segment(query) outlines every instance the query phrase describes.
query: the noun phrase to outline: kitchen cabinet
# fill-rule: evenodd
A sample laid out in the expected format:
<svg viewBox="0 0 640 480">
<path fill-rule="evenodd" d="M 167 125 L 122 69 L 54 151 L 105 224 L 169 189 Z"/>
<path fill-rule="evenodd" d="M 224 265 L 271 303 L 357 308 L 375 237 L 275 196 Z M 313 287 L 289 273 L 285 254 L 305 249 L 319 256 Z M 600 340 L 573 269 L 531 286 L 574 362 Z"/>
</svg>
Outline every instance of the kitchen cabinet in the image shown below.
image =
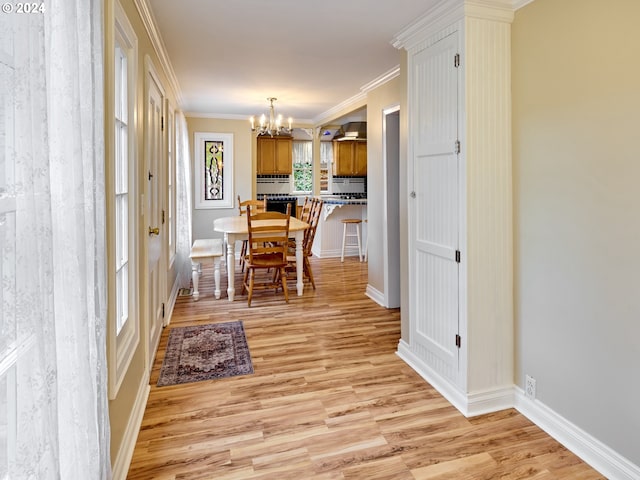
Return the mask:
<svg viewBox="0 0 640 480">
<path fill-rule="evenodd" d="M 259 136 L 257 139 L 257 175 L 290 175 L 292 172 L 292 145 L 293 141 L 292 137 L 270 136 Z"/>
<path fill-rule="evenodd" d="M 360 140 L 347 140 L 345 141 L 333 141 L 334 158 L 333 169 L 333 175 L 342 176 L 367 176 L 367 142 Z"/>
</svg>

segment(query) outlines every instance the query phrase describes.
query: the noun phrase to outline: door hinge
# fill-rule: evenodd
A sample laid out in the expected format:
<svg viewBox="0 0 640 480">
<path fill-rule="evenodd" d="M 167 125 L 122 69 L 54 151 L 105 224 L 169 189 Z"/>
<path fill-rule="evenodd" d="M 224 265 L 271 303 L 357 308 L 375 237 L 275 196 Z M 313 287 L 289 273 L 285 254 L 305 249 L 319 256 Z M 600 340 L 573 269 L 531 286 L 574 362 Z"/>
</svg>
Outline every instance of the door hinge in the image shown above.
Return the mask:
<svg viewBox="0 0 640 480">
<path fill-rule="evenodd" d="M 461 144 L 459 140 L 456 140 L 454 146 L 454 150 L 456 154 L 459 154 L 461 150 Z"/>
<path fill-rule="evenodd" d="M 161 130 L 164 131 L 164 118 L 162 115 L 161 120 Z"/>
<path fill-rule="evenodd" d="M 455 345 L 456 343 L 457 348 L 461 348 L 461 338 L 459 334 L 456 334 L 455 341 Z"/>
<path fill-rule="evenodd" d="M 162 303 L 162 318 L 166 317 L 165 316 L 165 305 L 166 304 Z"/>
<path fill-rule="evenodd" d="M 161 223 L 164 224 L 165 224 L 165 212 L 166 211 L 162 210 L 161 217 Z"/>
<path fill-rule="evenodd" d="M 460 55 L 458 52 L 454 57 L 454 67 L 457 68 L 460 66 Z"/>
<path fill-rule="evenodd" d="M 152 175 L 151 171 L 148 171 L 148 178 L 149 182 L 153 177 L 153 173 Z"/>
<path fill-rule="evenodd" d="M 460 263 L 461 261 L 461 252 L 458 250 L 456 250 L 455 255 L 455 259 L 456 263 Z"/>
</svg>

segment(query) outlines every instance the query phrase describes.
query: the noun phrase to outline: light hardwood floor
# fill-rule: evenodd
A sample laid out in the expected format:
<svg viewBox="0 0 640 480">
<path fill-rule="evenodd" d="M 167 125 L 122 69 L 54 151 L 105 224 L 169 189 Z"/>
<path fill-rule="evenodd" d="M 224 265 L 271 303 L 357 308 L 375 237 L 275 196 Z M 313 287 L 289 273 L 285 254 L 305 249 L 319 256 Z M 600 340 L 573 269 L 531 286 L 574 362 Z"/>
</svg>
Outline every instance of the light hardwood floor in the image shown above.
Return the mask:
<svg viewBox="0 0 640 480">
<path fill-rule="evenodd" d="M 364 479 L 604 479 L 514 409 L 474 418 L 466 419 L 395 354 L 400 334 L 399 310 L 385 310 L 364 295 L 367 282 L 367 266 L 352 257 L 340 263 L 339 259 L 312 259 L 317 291 L 305 286 L 304 297 L 297 297 L 292 287 L 289 305 L 285 304 L 281 293 L 258 292 L 248 310 L 245 297 L 236 294 L 236 302 L 213 298 L 212 271 L 204 270 L 198 303 L 188 297 L 178 298 L 169 327 L 164 330 L 151 379 L 151 391 L 128 476 L 129 480 L 152 479 Z M 236 320 L 243 320 L 255 371 L 253 375 L 166 387 L 155 387 L 164 355 L 168 334 L 172 327 Z"/>
</svg>

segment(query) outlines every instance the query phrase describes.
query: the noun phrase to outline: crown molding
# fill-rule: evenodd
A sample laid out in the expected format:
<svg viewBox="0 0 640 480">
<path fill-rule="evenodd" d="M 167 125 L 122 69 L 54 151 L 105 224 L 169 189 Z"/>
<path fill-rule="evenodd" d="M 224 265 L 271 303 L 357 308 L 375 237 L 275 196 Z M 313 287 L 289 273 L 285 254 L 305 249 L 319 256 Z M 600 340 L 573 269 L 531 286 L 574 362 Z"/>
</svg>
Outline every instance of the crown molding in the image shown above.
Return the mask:
<svg viewBox="0 0 640 480">
<path fill-rule="evenodd" d="M 535 0 L 514 0 L 513 3 L 514 10 L 517 10 L 533 2 Z"/>
<path fill-rule="evenodd" d="M 366 92 L 361 92 L 313 118 L 312 125 L 320 125 L 329 121 L 331 121 L 338 116 L 346 111 L 360 108 L 366 105 Z"/>
<path fill-rule="evenodd" d="M 215 113 L 191 112 L 184 112 L 185 117 L 194 118 L 218 119 L 223 120 L 236 120 L 245 122 L 249 122 L 250 115 L 231 114 Z M 294 125 L 300 125 L 307 124 L 311 125 L 313 121 L 312 119 L 299 119 L 293 118 L 294 128 L 298 128 Z"/>
<path fill-rule="evenodd" d="M 314 125 L 319 125 L 331 121 L 349 109 L 354 110 L 366 105 L 367 99 L 366 97 L 369 92 L 379 87 L 392 80 L 400 75 L 400 67 L 397 65 L 370 82 L 360 87 L 360 93 L 353 96 L 348 99 L 315 117 L 312 121 Z"/>
<path fill-rule="evenodd" d="M 400 75 L 400 66 L 396 64 L 396 66 L 360 88 L 361 92 L 367 93 L 392 80 Z"/>
<path fill-rule="evenodd" d="M 154 49 L 160 61 L 161 66 L 175 95 L 178 108 L 182 108 L 183 99 L 181 90 L 163 41 L 160 32 L 156 27 L 156 23 L 152 12 L 149 5 L 149 0 L 133 0 L 138 11 Z"/>
<path fill-rule="evenodd" d="M 399 49 L 403 48 L 409 50 L 430 36 L 467 17 L 476 18 L 500 22 L 510 23 L 514 20 L 515 2 L 520 2 L 528 0 L 442 0 L 430 8 L 420 17 L 406 27 L 393 38 L 390 44 Z"/>
</svg>

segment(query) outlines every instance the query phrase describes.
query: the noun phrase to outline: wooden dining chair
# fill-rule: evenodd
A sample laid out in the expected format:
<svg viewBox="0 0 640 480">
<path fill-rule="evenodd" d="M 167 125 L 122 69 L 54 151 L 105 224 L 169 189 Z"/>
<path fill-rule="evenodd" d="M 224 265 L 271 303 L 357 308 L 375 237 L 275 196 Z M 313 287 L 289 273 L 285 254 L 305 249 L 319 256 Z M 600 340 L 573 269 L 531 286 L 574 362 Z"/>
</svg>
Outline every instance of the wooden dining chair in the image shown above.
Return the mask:
<svg viewBox="0 0 640 480">
<path fill-rule="evenodd" d="M 285 301 L 289 302 L 288 297 L 286 271 L 289 236 L 290 212 L 290 206 L 287 207 L 287 213 L 273 212 L 262 212 L 254 213 L 252 207 L 247 205 L 248 246 L 245 261 L 246 270 L 244 274 L 242 293 L 248 291 L 248 304 L 250 308 L 254 289 L 273 289 L 277 292 L 278 288 L 282 288 L 284 293 Z M 268 270 L 273 269 L 278 272 L 277 280 L 271 275 L 265 275 L 263 282 L 256 282 L 256 270 Z"/>
<path fill-rule="evenodd" d="M 262 200 L 255 200 L 251 199 L 242 201 L 240 195 L 238 195 L 238 201 L 239 215 L 245 215 L 247 210 L 247 206 L 251 206 L 254 213 L 265 212 L 267 208 L 267 200 L 265 196 Z M 242 244 L 239 262 L 240 267 L 242 272 L 244 271 L 244 258 L 247 252 L 247 242 L 245 239 Z"/>
<path fill-rule="evenodd" d="M 304 233 L 302 249 L 303 249 L 303 271 L 304 279 L 309 280 L 313 288 L 316 289 L 315 281 L 313 275 L 310 259 L 313 255 L 312 248 L 324 201 L 320 199 L 314 198 L 309 201 L 309 215 L 305 221 L 309 226 Z M 292 246 L 290 242 L 289 251 L 287 257 L 287 263 L 286 272 L 296 272 L 295 241 Z"/>
</svg>

